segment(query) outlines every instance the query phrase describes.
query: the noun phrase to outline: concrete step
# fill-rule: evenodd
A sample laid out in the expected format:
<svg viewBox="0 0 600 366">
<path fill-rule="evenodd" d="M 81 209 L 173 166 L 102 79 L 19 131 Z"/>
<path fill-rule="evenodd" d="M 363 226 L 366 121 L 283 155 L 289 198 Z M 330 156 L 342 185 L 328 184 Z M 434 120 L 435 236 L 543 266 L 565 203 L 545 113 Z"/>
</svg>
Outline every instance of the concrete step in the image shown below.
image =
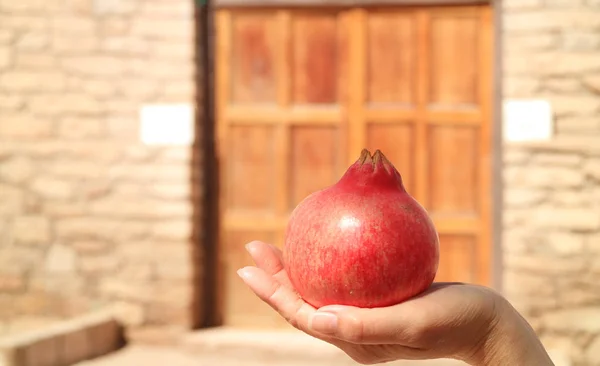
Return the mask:
<svg viewBox="0 0 600 366">
<path fill-rule="evenodd" d="M 223 327 L 209 330 L 198 331 L 184 336 L 180 344 L 187 353 L 201 356 L 202 360 L 217 362 L 222 362 L 242 365 L 283 366 L 354 366 L 359 365 L 336 347 L 298 331 L 286 331 L 242 330 Z M 452 360 L 437 360 L 435 361 L 402 361 L 385 364 L 391 366 L 465 366 L 465 363 Z"/>
</svg>

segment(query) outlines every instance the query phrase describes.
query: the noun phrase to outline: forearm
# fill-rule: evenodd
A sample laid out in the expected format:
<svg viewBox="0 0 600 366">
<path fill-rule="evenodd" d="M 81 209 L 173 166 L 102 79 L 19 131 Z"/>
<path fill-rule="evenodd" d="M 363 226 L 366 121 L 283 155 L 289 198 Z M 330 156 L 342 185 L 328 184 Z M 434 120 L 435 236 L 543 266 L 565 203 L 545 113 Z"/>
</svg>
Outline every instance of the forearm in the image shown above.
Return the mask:
<svg viewBox="0 0 600 366">
<path fill-rule="evenodd" d="M 507 301 L 499 311 L 499 316 L 495 325 L 490 331 L 484 342 L 484 344 L 477 360 L 471 365 L 478 366 L 499 366 L 503 365 L 520 366 L 528 366 L 532 365 L 541 366 L 555 366 L 531 326 L 526 321 Z"/>
</svg>

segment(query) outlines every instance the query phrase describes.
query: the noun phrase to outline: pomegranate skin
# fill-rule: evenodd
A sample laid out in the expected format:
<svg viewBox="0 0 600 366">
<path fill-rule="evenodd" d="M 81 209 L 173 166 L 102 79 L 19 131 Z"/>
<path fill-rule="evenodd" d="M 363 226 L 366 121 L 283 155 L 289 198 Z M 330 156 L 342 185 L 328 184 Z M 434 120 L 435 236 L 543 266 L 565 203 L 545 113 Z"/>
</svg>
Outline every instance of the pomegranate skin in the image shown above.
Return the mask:
<svg viewBox="0 0 600 366">
<path fill-rule="evenodd" d="M 361 156 L 335 185 L 309 195 L 293 211 L 286 229 L 284 251 L 284 264 L 292 284 L 305 301 L 315 307 L 337 304 L 368 308 L 390 306 L 414 297 L 428 288 L 434 280 L 439 265 L 439 241 L 437 232 L 425 209 L 404 190 L 400 174 L 378 149 L 373 156 L 365 149 Z"/>
</svg>

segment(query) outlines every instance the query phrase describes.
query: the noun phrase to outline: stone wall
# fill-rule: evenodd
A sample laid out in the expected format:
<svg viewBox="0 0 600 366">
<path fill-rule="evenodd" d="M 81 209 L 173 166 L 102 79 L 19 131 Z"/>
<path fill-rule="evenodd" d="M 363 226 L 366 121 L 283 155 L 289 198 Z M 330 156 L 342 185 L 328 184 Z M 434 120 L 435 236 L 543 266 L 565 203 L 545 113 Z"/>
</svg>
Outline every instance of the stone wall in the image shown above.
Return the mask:
<svg viewBox="0 0 600 366">
<path fill-rule="evenodd" d="M 131 327 L 161 325 L 192 326 L 201 310 L 195 298 L 201 256 L 192 246 L 193 197 L 199 190 L 198 164 L 190 147 L 155 148 L 142 145 L 138 138 L 139 110 L 143 103 L 195 103 L 195 49 L 194 3 L 190 0 L 0 0 L 0 333 L 15 332 L 103 307 L 113 307 Z"/>
<path fill-rule="evenodd" d="M 575 365 L 600 365 L 600 235 L 600 0 L 504 0 L 503 20 L 505 31 L 503 35 L 504 93 L 507 98 L 542 98 L 550 101 L 555 113 L 556 135 L 552 142 L 537 144 L 509 144 L 505 146 L 504 165 L 504 292 L 532 323 L 549 348 L 563 350 Z"/>
</svg>

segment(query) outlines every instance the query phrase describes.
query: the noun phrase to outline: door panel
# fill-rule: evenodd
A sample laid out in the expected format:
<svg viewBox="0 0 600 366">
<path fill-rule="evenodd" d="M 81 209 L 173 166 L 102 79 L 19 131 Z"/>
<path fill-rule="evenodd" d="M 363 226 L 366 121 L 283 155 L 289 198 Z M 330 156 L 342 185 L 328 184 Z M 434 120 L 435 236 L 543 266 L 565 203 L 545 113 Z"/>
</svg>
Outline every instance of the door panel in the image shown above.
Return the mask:
<svg viewBox="0 0 600 366">
<path fill-rule="evenodd" d="M 248 240 L 260 239 L 281 247 L 286 223 L 291 211 L 308 194 L 335 183 L 363 148 L 381 149 L 400 171 L 408 191 L 428 209 L 440 234 L 441 260 L 437 281 L 461 281 L 489 284 L 491 236 L 491 113 L 492 37 L 491 8 L 483 6 L 367 9 L 220 9 L 217 15 L 217 132 L 219 159 L 222 174 L 220 264 L 223 271 L 223 319 L 227 325 L 258 327 L 277 327 L 286 325 L 242 285 L 235 272 L 239 267 L 252 264 L 243 247 Z"/>
</svg>

